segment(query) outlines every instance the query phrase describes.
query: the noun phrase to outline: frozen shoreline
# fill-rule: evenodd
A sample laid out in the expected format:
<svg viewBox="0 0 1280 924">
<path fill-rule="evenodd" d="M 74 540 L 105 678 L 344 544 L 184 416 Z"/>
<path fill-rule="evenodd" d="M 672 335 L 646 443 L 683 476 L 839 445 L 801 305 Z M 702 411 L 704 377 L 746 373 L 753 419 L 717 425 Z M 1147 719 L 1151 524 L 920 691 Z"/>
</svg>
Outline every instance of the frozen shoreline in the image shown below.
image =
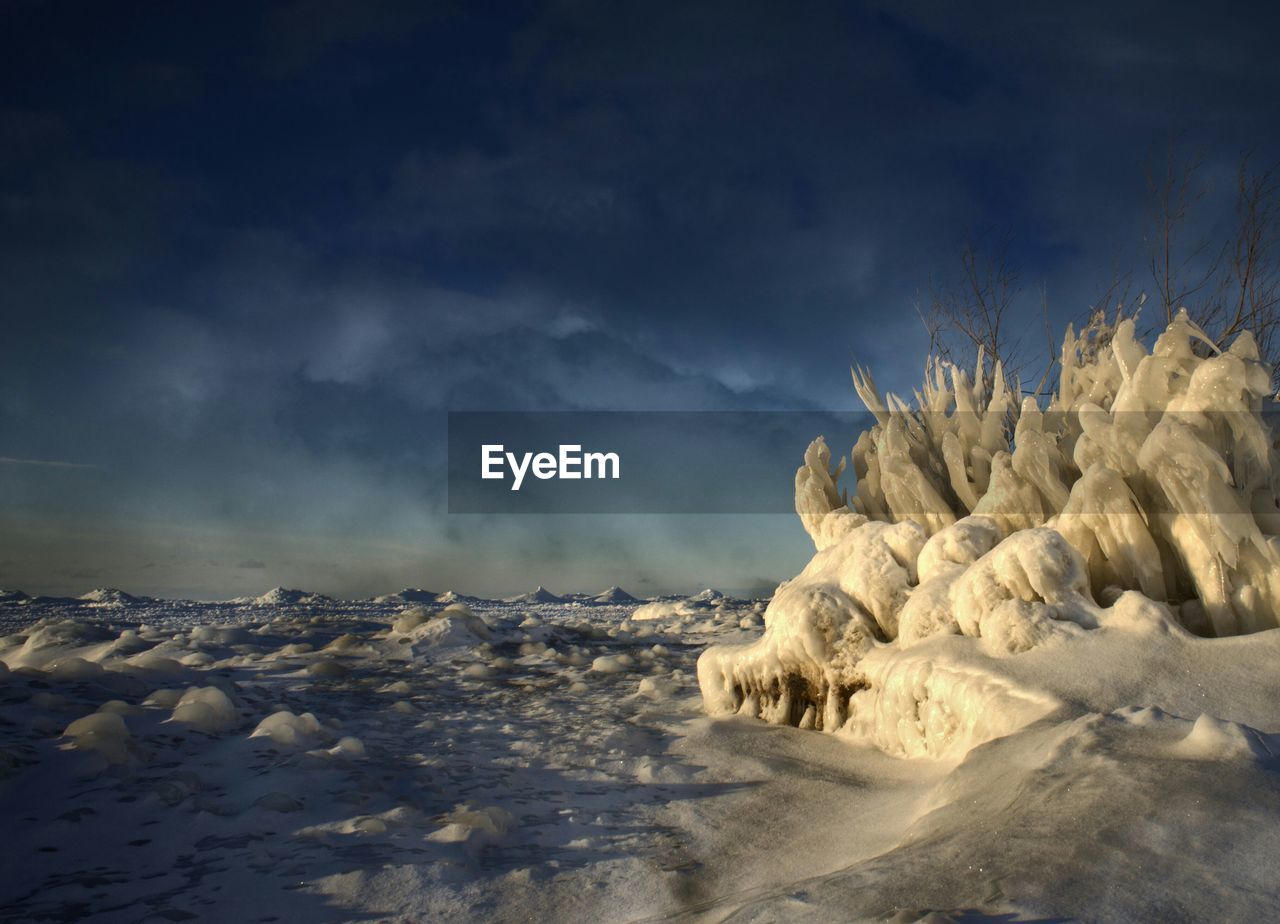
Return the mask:
<svg viewBox="0 0 1280 924">
<path fill-rule="evenodd" d="M 0 918 L 159 920 L 780 920 L 980 918 L 1259 917 L 1271 913 L 1270 877 L 1280 853 L 1273 822 L 1280 807 L 1274 739 L 1225 722 L 1194 722 L 1195 686 L 1187 689 L 1181 717 L 1149 708 L 1097 713 L 1083 695 L 1049 717 L 951 760 L 900 759 L 839 736 L 703 714 L 692 666 L 706 645 L 758 637 L 756 604 L 693 602 L 649 609 L 646 621 L 628 620 L 636 606 L 476 603 L 425 619 L 395 603 L 344 604 L 75 607 L 76 622 L 45 633 L 46 646 L 8 645 L 0 655 L 13 669 L 2 677 L 4 781 L 0 786 L 12 857 L 0 879 Z M 1272 684 L 1280 632 L 1232 640 L 1203 640 L 1205 676 Z M 59 734 L 112 701 L 129 732 L 121 761 Z M 190 688 L 225 690 L 235 713 L 226 723 L 173 721 L 175 705 Z M 296 739 L 253 732 L 281 707 L 318 724 L 295 723 Z M 1278 732 L 1273 697 L 1252 699 L 1245 718 L 1263 733 Z M 941 649 L 976 642 L 953 636 L 921 650 L 947 663 L 967 656 Z M 1050 661 L 1034 652 L 1011 661 L 1031 679 Z M 1069 640 L 1095 663 L 1106 643 Z M 1105 669 L 1123 672 L 1122 651 Z"/>
</svg>

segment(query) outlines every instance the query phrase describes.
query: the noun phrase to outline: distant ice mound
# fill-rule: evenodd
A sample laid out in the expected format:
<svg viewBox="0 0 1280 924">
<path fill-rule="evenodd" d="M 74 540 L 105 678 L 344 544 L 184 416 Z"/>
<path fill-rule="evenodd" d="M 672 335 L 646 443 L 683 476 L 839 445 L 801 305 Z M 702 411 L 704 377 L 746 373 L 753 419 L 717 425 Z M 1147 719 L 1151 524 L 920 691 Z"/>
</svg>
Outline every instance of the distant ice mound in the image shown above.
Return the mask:
<svg viewBox="0 0 1280 924">
<path fill-rule="evenodd" d="M 436 602 L 438 596 L 437 592 L 416 588 L 406 588 L 396 593 L 381 595 L 374 598 L 373 602 L 381 604 L 390 603 L 404 603 L 408 604 L 419 603 L 431 603 Z"/>
<path fill-rule="evenodd" d="M 640 622 L 675 618 L 688 619 L 711 616 L 720 613 L 736 612 L 743 603 L 733 599 L 716 590 L 706 589 L 696 594 L 682 598 L 661 598 L 640 605 L 632 612 L 631 620 Z"/>
<path fill-rule="evenodd" d="M 899 754 L 950 754 L 1012 730 L 1056 708 L 1050 680 L 1014 679 L 998 665 L 1034 650 L 1065 646 L 1100 629 L 1182 636 L 1224 637 L 1275 628 L 1280 610 L 1280 457 L 1262 413 L 1272 378 L 1250 334 L 1244 332 L 1224 352 L 1181 312 L 1148 350 L 1136 337 L 1133 318 L 1106 325 L 1099 316 L 1078 337 L 1067 329 L 1057 390 L 1045 408 L 1007 385 L 998 362 L 987 379 L 981 354 L 973 379 L 954 365 L 931 358 L 913 404 L 891 394 L 879 397 L 869 373 L 854 371 L 854 386 L 877 422 L 859 436 L 850 454 L 857 487 L 851 500 L 837 488 L 846 461 L 832 467 L 830 450 L 821 436 L 810 445 L 796 477 L 796 509 L 818 552 L 801 574 L 780 586 L 765 612 L 765 634 L 752 644 L 712 646 L 699 660 L 698 673 L 705 705 L 713 713 L 739 712 L 774 722 L 854 734 Z"/>
<path fill-rule="evenodd" d="M 638 602 L 637 599 L 615 584 L 603 592 L 590 598 L 592 602 L 599 604 L 621 604 Z"/>
<path fill-rule="evenodd" d="M 510 598 L 505 602 L 520 604 L 555 603 L 565 602 L 563 598 L 551 592 L 540 584 L 535 590 Z"/>
<path fill-rule="evenodd" d="M 120 608 L 139 605 L 149 602 L 148 598 L 138 597 L 115 588 L 98 588 L 81 595 L 78 599 L 87 605 L 96 607 L 109 608 Z"/>
<path fill-rule="evenodd" d="M 696 602 L 714 604 L 720 601 L 727 599 L 726 595 L 720 591 L 712 588 L 707 588 L 695 594 L 686 599 Z"/>
<path fill-rule="evenodd" d="M 280 587 L 277 587 L 254 599 L 253 603 L 260 606 L 298 606 L 321 605 L 332 602 L 332 598 L 321 594 Z"/>
</svg>

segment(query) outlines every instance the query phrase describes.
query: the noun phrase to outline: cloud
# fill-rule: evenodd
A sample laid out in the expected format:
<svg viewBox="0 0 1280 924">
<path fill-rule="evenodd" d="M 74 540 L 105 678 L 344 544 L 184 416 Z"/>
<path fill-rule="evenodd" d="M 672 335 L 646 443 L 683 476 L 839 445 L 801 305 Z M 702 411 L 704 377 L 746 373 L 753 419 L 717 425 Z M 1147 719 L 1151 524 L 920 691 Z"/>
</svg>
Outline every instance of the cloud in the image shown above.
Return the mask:
<svg viewBox="0 0 1280 924">
<path fill-rule="evenodd" d="M 198 587 L 206 561 L 346 561 L 341 580 L 364 587 L 375 580 L 476 580 L 477 545 L 492 541 L 522 569 L 515 590 L 545 580 L 538 563 L 608 585 L 606 552 L 663 582 L 687 558 L 710 562 L 711 533 L 583 522 L 459 525 L 441 517 L 444 416 L 446 409 L 726 409 L 855 406 L 847 365 L 869 364 L 886 390 L 916 385 L 925 341 L 912 302 L 954 270 L 966 227 L 1012 228 L 1027 293 L 1019 307 L 1038 324 L 1041 282 L 1057 325 L 1086 307 L 1117 268 L 1142 267 L 1145 210 L 1142 161 L 1175 134 L 1206 150 L 1206 176 L 1222 177 L 1244 148 L 1264 162 L 1280 153 L 1274 11 L 1208 18 L 1196 5 L 1016 7 L 988 16 L 944 5 L 800 6 L 744 2 L 605 9 L 577 3 L 532 4 L 507 21 L 464 5 L 366 4 L 306 0 L 261 13 L 182 8 L 146 20 L 144 57 L 131 20 L 89 10 L 75 33 L 40 3 L 21 5 L 0 44 L 19 95 L 0 115 L 0 298 L 10 350 L 0 368 L 0 430 L 9 435 L 0 483 L 16 520 L 0 524 L 14 538 L 33 522 L 58 522 L 68 531 L 48 555 L 77 561 L 88 528 L 116 531 L 91 550 L 102 561 L 125 539 L 163 561 L 162 524 L 187 525 L 197 534 L 172 586 Z M 1217 183 L 1187 235 L 1211 232 L 1230 207 L 1230 184 Z M 723 566 L 729 584 L 791 569 L 763 557 Z M 86 477 L 46 477 L 40 470 L 79 466 Z M 334 573 L 297 564 L 301 576 L 335 581 Z M 332 545 L 306 546 L 308 535 L 337 536 Z"/>
<path fill-rule="evenodd" d="M 281 78 L 295 77 L 298 72 L 315 65 L 333 51 L 345 47 L 406 41 L 416 28 L 439 18 L 447 5 L 427 5 L 399 2 L 353 3 L 346 0 L 294 0 L 290 3 L 273 6 L 263 16 L 263 64 L 268 73 Z"/>
<path fill-rule="evenodd" d="M 62 469 L 90 469 L 98 467 L 90 464 L 63 461 L 19 458 L 0 456 L 0 464 L 22 465 Z"/>
</svg>

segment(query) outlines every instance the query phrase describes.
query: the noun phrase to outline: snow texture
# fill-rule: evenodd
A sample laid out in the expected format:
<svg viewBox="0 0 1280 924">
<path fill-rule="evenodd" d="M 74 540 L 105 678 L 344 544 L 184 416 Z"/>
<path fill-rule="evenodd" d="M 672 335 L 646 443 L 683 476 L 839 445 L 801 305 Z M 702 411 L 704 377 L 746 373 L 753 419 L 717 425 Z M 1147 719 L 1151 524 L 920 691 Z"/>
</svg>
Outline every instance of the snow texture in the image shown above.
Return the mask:
<svg viewBox="0 0 1280 924">
<path fill-rule="evenodd" d="M 1141 593 L 1123 593 L 1096 629 L 1081 628 L 1074 594 L 1053 598 L 1067 633 L 1015 654 L 958 631 L 928 633 L 909 646 L 879 641 L 875 615 L 843 620 L 829 644 L 821 612 L 794 634 L 826 646 L 868 632 L 874 641 L 850 667 L 862 678 L 840 737 L 748 720 L 705 718 L 693 669 L 702 650 L 738 651 L 760 637 L 760 603 L 705 594 L 614 606 L 575 601 L 528 605 L 485 600 L 406 606 L 400 601 L 277 604 L 158 601 L 105 610 L 81 600 L 0 606 L 0 798 L 10 850 L 0 876 L 0 906 L 12 920 L 601 920 L 1261 920 L 1271 916 L 1280 837 L 1276 832 L 1280 630 L 1215 640 L 1190 634 Z M 914 575 L 892 555 L 879 559 L 887 587 L 938 580 L 989 542 L 980 524 L 954 541 L 920 546 Z M 1021 585 L 981 580 L 968 592 L 990 594 L 994 614 Z M 922 544 L 909 524 L 886 537 L 902 553 Z"/>
<path fill-rule="evenodd" d="M 472 919 L 515 920 L 577 918 L 599 875 L 636 893 L 604 899 L 607 921 L 662 907 L 670 872 L 645 885 L 650 854 L 665 849 L 659 811 L 696 791 L 696 763 L 666 753 L 677 728 L 698 713 L 693 661 L 709 639 L 745 637 L 738 624 L 757 614 L 761 604 L 712 594 L 692 601 L 693 614 L 633 623 L 629 615 L 646 601 L 601 604 L 585 593 L 557 602 L 512 603 L 451 594 L 406 604 L 407 592 L 369 601 L 337 601 L 300 590 L 213 604 L 100 594 L 51 601 L 14 593 L 0 614 L 0 801 L 12 850 L 0 877 L 3 919 L 233 920 Z"/>
</svg>

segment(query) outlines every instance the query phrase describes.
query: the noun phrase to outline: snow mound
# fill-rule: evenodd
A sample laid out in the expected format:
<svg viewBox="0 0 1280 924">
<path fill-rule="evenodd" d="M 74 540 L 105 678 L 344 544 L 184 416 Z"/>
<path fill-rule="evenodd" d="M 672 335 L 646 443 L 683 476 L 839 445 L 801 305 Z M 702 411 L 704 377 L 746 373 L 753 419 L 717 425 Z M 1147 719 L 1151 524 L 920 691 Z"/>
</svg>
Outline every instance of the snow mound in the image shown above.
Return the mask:
<svg viewBox="0 0 1280 924">
<path fill-rule="evenodd" d="M 401 611 L 392 625 L 393 632 L 401 634 L 408 634 L 420 626 L 429 622 L 437 613 L 424 607 L 413 607 Z"/>
<path fill-rule="evenodd" d="M 590 598 L 591 602 L 599 604 L 621 604 L 639 602 L 637 599 L 616 585 L 614 585 L 603 592 Z"/>
<path fill-rule="evenodd" d="M 406 588 L 396 593 L 383 595 L 374 598 L 373 602 L 381 604 L 393 603 L 434 603 L 439 595 L 435 592 L 418 588 Z"/>
<path fill-rule="evenodd" d="M 192 643 L 226 647 L 247 644 L 251 641 L 249 634 L 244 628 L 231 625 L 201 625 L 193 628 L 190 633 Z"/>
<path fill-rule="evenodd" d="M 1058 386 L 1045 408 L 1006 384 L 1000 364 L 988 367 L 980 353 L 973 376 L 951 364 L 932 359 L 913 403 L 877 393 L 869 373 L 854 371 L 854 387 L 876 421 L 852 446 L 853 498 L 837 487 L 847 462 L 835 464 L 822 436 L 809 446 L 795 480 L 797 512 L 817 553 L 797 578 L 781 584 L 764 613 L 765 633 L 757 642 L 709 647 L 697 663 L 704 704 L 710 713 L 741 713 L 777 723 L 846 733 L 903 756 L 946 756 L 1019 728 L 1057 708 L 1055 693 L 1002 675 L 1001 661 L 1048 649 L 1072 664 L 1074 645 L 1097 631 L 1221 637 L 1277 628 L 1280 617 L 1280 454 L 1262 413 L 1272 378 L 1248 332 L 1222 351 L 1181 312 L 1148 350 L 1137 338 L 1132 317 L 1108 325 L 1099 315 L 1079 336 L 1067 329 Z M 993 661 L 982 669 L 958 668 L 939 652 L 973 646 Z M 1215 748 L 1228 733 L 1207 724 L 1195 737 Z M 633 619 L 659 618 L 672 610 L 641 608 Z M 1111 709 L 1129 705 L 1118 684 Z M 949 649 L 930 642 L 958 636 Z"/>
<path fill-rule="evenodd" d="M 448 590 L 436 596 L 434 602 L 444 604 L 460 603 L 465 604 L 475 602 L 479 602 L 481 598 L 460 593 L 452 590 Z"/>
<path fill-rule="evenodd" d="M 332 602 L 332 598 L 321 594 L 280 587 L 277 587 L 252 600 L 254 604 L 260 606 L 312 606 L 328 604 Z"/>
<path fill-rule="evenodd" d="M 726 595 L 719 591 L 712 588 L 707 588 L 687 598 L 689 601 L 701 603 L 710 603 L 714 604 L 726 599 Z"/>
<path fill-rule="evenodd" d="M 1195 722 L 1187 736 L 1173 747 L 1173 751 L 1177 756 L 1197 760 L 1267 760 L 1280 753 L 1280 747 L 1274 751 L 1266 736 L 1247 726 L 1202 713 Z"/>
<path fill-rule="evenodd" d="M 873 744 L 891 754 L 906 757 L 943 757 L 962 756 L 975 746 L 1016 731 L 1055 711 L 1062 704 L 1050 693 L 1022 686 L 995 671 L 951 664 L 944 660 L 890 651 L 884 648 L 870 654 L 862 663 L 865 685 L 848 699 L 848 717 L 844 732 Z"/>
<path fill-rule="evenodd" d="M 73 656 L 59 659 L 48 667 L 51 680 L 62 683 L 90 681 L 99 679 L 106 672 L 101 664 L 78 657 Z"/>
<path fill-rule="evenodd" d="M 103 649 L 118 638 L 116 634 L 105 627 L 69 619 L 50 617 L 36 622 L 28 628 L 20 644 L 17 648 L 4 651 L 3 657 L 10 668 L 25 667 L 43 668 L 69 656 L 83 656 Z"/>
<path fill-rule="evenodd" d="M 661 600 L 663 601 L 653 601 L 642 605 L 634 610 L 629 618 L 635 621 L 645 622 L 673 618 L 686 615 L 688 611 L 681 608 L 680 604 L 685 601 L 676 602 Z"/>
<path fill-rule="evenodd" d="M 521 604 L 552 603 L 564 602 L 563 598 L 551 592 L 540 584 L 535 590 L 507 599 L 505 602 Z"/>
<path fill-rule="evenodd" d="M 401 614 L 393 627 L 393 632 L 405 635 L 413 642 L 441 648 L 475 645 L 489 639 L 491 634 L 488 625 L 465 604 L 451 603 L 438 613 L 420 609 L 407 611 Z"/>
<path fill-rule="evenodd" d="M 22 604 L 28 602 L 32 598 L 27 594 L 20 590 L 6 590 L 0 589 L 0 605 L 7 604 Z"/>
<path fill-rule="evenodd" d="M 514 822 L 514 817 L 504 809 L 493 806 L 473 808 L 464 803 L 443 817 L 444 825 L 427 836 L 427 840 L 438 843 L 459 845 L 469 857 L 474 858 L 486 847 L 500 842 L 504 839 Z"/>
<path fill-rule="evenodd" d="M 214 735 L 233 730 L 240 720 L 235 705 L 224 691 L 214 686 L 189 688 L 182 696 L 173 710 L 170 721 L 184 724 L 195 730 Z"/>
<path fill-rule="evenodd" d="M 603 674 L 613 674 L 622 673 L 634 667 L 636 663 L 635 659 L 625 653 L 620 655 L 600 656 L 594 659 L 590 668 L 592 672 Z"/>
<path fill-rule="evenodd" d="M 88 605 L 96 607 L 109 608 L 120 608 L 141 605 L 152 601 L 147 598 L 135 596 L 115 588 L 98 588 L 81 595 L 78 599 Z"/>
<path fill-rule="evenodd" d="M 710 616 L 728 612 L 744 605 L 742 601 L 737 601 L 717 591 L 708 589 L 686 598 L 667 599 L 657 599 L 643 604 L 635 609 L 630 618 L 641 622 L 668 619 L 683 619 Z"/>
<path fill-rule="evenodd" d="M 265 737 L 278 746 L 288 749 L 310 749 L 333 738 L 313 713 L 308 712 L 298 715 L 287 710 L 283 710 L 269 715 L 259 723 L 249 737 L 252 739 Z"/>
<path fill-rule="evenodd" d="M 112 764 L 127 762 L 130 756 L 129 749 L 131 735 L 123 718 L 115 712 L 97 712 L 74 721 L 63 732 L 63 736 L 71 740 L 71 744 L 75 749 L 95 752 Z"/>
</svg>

